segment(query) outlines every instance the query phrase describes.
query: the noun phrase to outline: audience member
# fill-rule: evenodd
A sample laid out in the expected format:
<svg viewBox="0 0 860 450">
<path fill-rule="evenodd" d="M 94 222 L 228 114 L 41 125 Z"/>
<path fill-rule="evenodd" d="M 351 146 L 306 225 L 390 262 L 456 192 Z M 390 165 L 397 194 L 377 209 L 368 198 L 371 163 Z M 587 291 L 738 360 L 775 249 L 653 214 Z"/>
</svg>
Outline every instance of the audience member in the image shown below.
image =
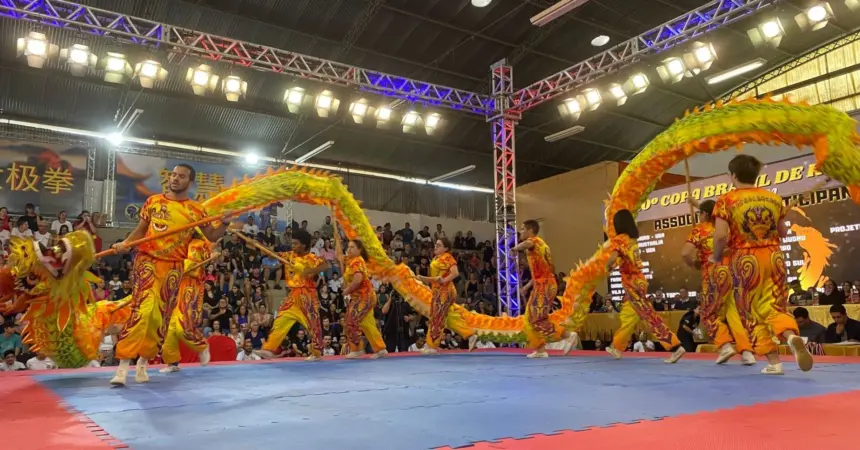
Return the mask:
<svg viewBox="0 0 860 450">
<path fill-rule="evenodd" d="M 841 304 L 833 304 L 830 309 L 831 318 L 835 321 L 827 327 L 825 338 L 825 343 L 837 343 L 853 341 L 860 343 L 860 321 L 855 320 L 848 317 L 845 306 Z"/>
<path fill-rule="evenodd" d="M 808 342 L 821 344 L 825 342 L 825 337 L 827 329 L 822 325 L 810 319 L 808 310 L 803 307 L 798 307 L 793 310 L 793 314 L 799 327 L 799 332 L 800 336 L 806 338 Z"/>
</svg>

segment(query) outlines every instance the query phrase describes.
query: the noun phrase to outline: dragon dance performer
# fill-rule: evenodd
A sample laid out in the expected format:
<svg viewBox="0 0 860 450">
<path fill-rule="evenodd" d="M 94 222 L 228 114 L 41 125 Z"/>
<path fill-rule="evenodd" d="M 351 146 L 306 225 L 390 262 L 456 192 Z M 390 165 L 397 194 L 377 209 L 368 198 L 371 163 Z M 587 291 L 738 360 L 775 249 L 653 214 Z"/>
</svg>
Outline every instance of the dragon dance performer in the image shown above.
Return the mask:
<svg viewBox="0 0 860 450">
<path fill-rule="evenodd" d="M 180 342 L 199 355 L 200 364 L 205 367 L 210 361 L 209 345 L 198 327 L 202 319 L 205 270 L 205 264 L 214 258 L 212 254 L 212 244 L 201 236 L 196 236 L 189 246 L 188 256 L 185 260 L 183 274 L 178 289 L 177 304 L 171 315 L 167 333 L 162 349 L 162 360 L 167 366 L 159 371 L 163 373 L 170 373 L 179 371 L 180 349 Z"/>
<path fill-rule="evenodd" d="M 559 324 L 553 323 L 550 319 L 552 305 L 556 298 L 558 289 L 554 266 L 549 246 L 538 235 L 540 228 L 539 223 L 535 220 L 528 220 L 523 223 L 522 235 L 526 238 L 513 249 L 526 253 L 532 278 L 521 290 L 521 296 L 528 295 L 525 314 L 526 320 L 524 327 L 529 347 L 535 350 L 526 356 L 530 358 L 545 358 L 549 356 L 546 350 L 546 344 L 564 339 L 563 354 L 567 355 L 573 347 L 578 345 L 579 338 L 577 333 L 567 331 Z"/>
<path fill-rule="evenodd" d="M 652 304 L 647 298 L 648 283 L 642 271 L 642 264 L 637 243 L 639 233 L 633 214 L 628 210 L 618 210 L 613 219 L 613 224 L 616 235 L 612 241 L 613 250 L 607 263 L 609 272 L 617 264 L 621 274 L 622 284 L 625 293 L 624 302 L 620 313 L 621 327 L 615 332 L 611 346 L 605 350 L 616 359 L 622 358 L 621 350 L 627 346 L 641 319 L 645 320 L 663 347 L 669 349 L 676 348 L 666 363 L 675 363 L 683 357 L 686 351 L 676 336 L 657 313 Z"/>
<path fill-rule="evenodd" d="M 163 238 L 141 244 L 135 257 L 132 271 L 133 287 L 130 319 L 121 332 L 116 347 L 116 358 L 121 361 L 111 384 L 125 385 L 131 359 L 137 359 L 135 381 L 139 383 L 148 382 L 147 361 L 157 356 L 167 333 L 169 321 L 173 310 L 185 260 L 193 237 L 192 229 Z M 164 232 L 170 228 L 189 224 L 206 218 L 207 214 L 203 207 L 188 196 L 188 190 L 195 181 L 196 171 L 191 165 L 178 164 L 169 175 L 167 193 L 150 196 L 141 208 L 139 224 L 122 243 L 113 244 L 118 253 L 125 251 L 130 243 L 141 238 Z M 226 231 L 229 220 L 225 218 L 220 225 L 209 224 L 201 228 L 202 234 L 212 242 L 219 240 Z"/>
<path fill-rule="evenodd" d="M 319 361 L 322 357 L 323 341 L 321 320 L 319 314 L 320 304 L 316 289 L 315 277 L 330 268 L 329 264 L 323 259 L 309 251 L 311 243 L 311 235 L 306 231 L 302 229 L 292 232 L 292 251 L 277 254 L 283 260 L 287 287 L 290 291 L 279 310 L 274 321 L 271 332 L 264 346 L 257 354 L 266 359 L 273 358 L 275 352 L 296 322 L 300 323 L 309 333 L 311 342 L 311 355 L 306 358 L 307 361 Z"/>
<path fill-rule="evenodd" d="M 449 310 L 456 300 L 457 296 L 456 289 L 453 282 L 459 275 L 456 260 L 451 254 L 452 246 L 449 239 L 443 236 L 436 240 L 434 251 L 434 257 L 429 266 L 430 276 L 415 276 L 421 281 L 430 285 L 432 293 L 431 306 L 426 343 L 420 350 L 422 354 L 437 354 L 446 324 L 446 319 Z M 473 330 L 455 326 L 452 323 L 453 331 L 469 339 L 469 350 L 473 349 L 477 341 L 477 336 Z"/>
<path fill-rule="evenodd" d="M 336 257 L 340 260 L 340 267 L 344 267 L 343 279 L 346 286 L 343 291 L 343 295 L 347 302 L 347 309 L 345 319 L 345 333 L 350 351 L 346 357 L 350 359 L 358 358 L 364 354 L 364 350 L 361 346 L 361 333 L 363 332 L 373 351 L 372 359 L 376 359 L 387 355 L 387 350 L 381 334 L 377 327 L 373 312 L 377 299 L 369 277 L 366 262 L 370 258 L 362 241 L 357 239 L 350 240 L 347 248 L 346 257 L 343 256 L 340 232 L 335 232 Z"/>
<path fill-rule="evenodd" d="M 714 214 L 716 218 L 712 262 L 720 261 L 727 246 L 730 253 L 735 290 L 735 297 L 741 317 L 749 331 L 752 326 L 751 335 L 755 352 L 760 355 L 766 355 L 769 365 L 762 370 L 763 375 L 780 375 L 784 373 L 773 336 L 785 339 L 802 371 L 812 370 L 813 359 L 799 334 L 798 326 L 793 316 L 786 311 L 788 292 L 783 254 L 779 249 L 781 238 L 786 235 L 783 201 L 778 194 L 754 186 L 763 164 L 750 155 L 739 155 L 731 160 L 728 167 L 732 181 L 736 189 L 722 196 L 715 205 Z"/>
<path fill-rule="evenodd" d="M 742 365 L 754 365 L 756 361 L 750 340 L 740 316 L 733 295 L 733 288 L 729 257 L 724 257 L 719 264 L 712 263 L 710 259 L 713 252 L 714 220 L 713 213 L 715 201 L 707 200 L 698 205 L 700 222 L 695 225 L 682 249 L 682 258 L 687 265 L 701 271 L 702 281 L 700 310 L 709 333 L 720 352 L 716 360 L 717 364 L 723 364 L 738 352 L 742 353 Z M 734 341 L 736 348 L 731 345 Z"/>
</svg>

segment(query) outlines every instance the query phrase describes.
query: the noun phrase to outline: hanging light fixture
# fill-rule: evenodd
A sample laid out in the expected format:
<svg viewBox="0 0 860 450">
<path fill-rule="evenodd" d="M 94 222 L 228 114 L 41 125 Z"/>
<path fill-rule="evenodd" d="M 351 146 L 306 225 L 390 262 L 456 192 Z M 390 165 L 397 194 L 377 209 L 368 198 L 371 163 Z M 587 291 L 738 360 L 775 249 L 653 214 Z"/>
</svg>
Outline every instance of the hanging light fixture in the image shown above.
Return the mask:
<svg viewBox="0 0 860 450">
<path fill-rule="evenodd" d="M 340 101 L 338 99 L 334 98 L 332 92 L 328 90 L 325 90 L 318 94 L 315 100 L 315 109 L 320 117 L 326 118 L 333 113 L 337 113 Z"/>
<path fill-rule="evenodd" d="M 402 125 L 403 132 L 408 133 L 415 133 L 415 129 L 420 125 L 421 120 L 421 116 L 414 110 L 410 110 L 404 115 L 401 123 Z"/>
<path fill-rule="evenodd" d="M 755 47 L 759 47 L 767 45 L 774 47 L 778 47 L 786 33 L 783 26 L 778 18 L 774 18 L 761 23 L 758 27 L 748 30 L 748 35 Z"/>
<path fill-rule="evenodd" d="M 222 90 L 227 100 L 231 102 L 237 102 L 240 98 L 244 98 L 246 95 L 248 82 L 242 80 L 240 76 L 230 75 L 225 78 L 222 82 Z"/>
<path fill-rule="evenodd" d="M 576 98 L 569 98 L 564 100 L 560 106 L 559 105 L 559 110 L 562 116 L 568 116 L 573 118 L 574 120 L 578 120 L 581 114 L 582 110 L 582 106 Z"/>
<path fill-rule="evenodd" d="M 139 63 L 135 66 L 134 74 L 138 79 L 142 88 L 151 89 L 156 81 L 163 81 L 168 76 L 168 71 L 162 67 L 161 63 L 155 60 L 146 60 Z"/>
<path fill-rule="evenodd" d="M 665 83 L 678 83 L 685 75 L 687 69 L 682 59 L 677 57 L 666 58 L 657 69 L 658 74 Z"/>
<path fill-rule="evenodd" d="M 75 44 L 70 47 L 60 50 L 60 59 L 64 61 L 68 64 L 71 73 L 75 76 L 86 76 L 90 69 L 97 65 L 98 57 L 92 53 L 88 46 L 79 44 Z"/>
<path fill-rule="evenodd" d="M 636 73 L 631 76 L 623 85 L 624 91 L 629 95 L 636 95 L 646 91 L 650 85 L 650 81 L 646 74 L 640 73 Z"/>
<path fill-rule="evenodd" d="M 291 88 L 286 91 L 284 97 L 284 101 L 287 105 L 289 112 L 296 114 L 298 113 L 306 98 L 306 93 L 305 89 L 297 86 Z"/>
<path fill-rule="evenodd" d="M 816 31 L 824 28 L 833 17 L 833 12 L 829 2 L 821 2 L 812 6 L 805 11 L 795 16 L 795 20 L 799 27 L 804 31 Z"/>
<path fill-rule="evenodd" d="M 684 66 L 688 69 L 685 75 L 691 77 L 710 68 L 715 60 L 717 59 L 716 53 L 713 45 L 709 43 L 697 42 L 693 43 L 690 51 L 683 56 L 683 60 Z"/>
<path fill-rule="evenodd" d="M 349 113 L 355 122 L 355 123 L 362 124 L 366 115 L 371 112 L 372 108 L 368 106 L 368 101 L 365 99 L 360 99 L 351 103 L 349 107 Z"/>
<path fill-rule="evenodd" d="M 393 112 L 391 108 L 385 105 L 379 107 L 376 111 L 374 115 L 377 121 L 377 128 L 386 127 L 392 118 Z"/>
<path fill-rule="evenodd" d="M 99 67 L 105 71 L 104 77 L 104 81 L 112 83 L 122 84 L 127 82 L 131 78 L 133 71 L 124 54 L 115 52 L 108 52 L 105 58 L 103 58 L 99 64 Z"/>
<path fill-rule="evenodd" d="M 28 66 L 35 68 L 43 68 L 48 59 L 56 56 L 59 51 L 58 46 L 50 43 L 45 34 L 37 32 L 31 32 L 25 37 L 17 39 L 17 57 L 25 56 L 27 61 Z"/>
<path fill-rule="evenodd" d="M 425 130 L 428 135 L 433 135 L 438 128 L 441 122 L 441 115 L 437 113 L 428 114 L 424 120 L 424 124 Z"/>
<path fill-rule="evenodd" d="M 190 83 L 194 94 L 199 96 L 203 96 L 208 92 L 213 92 L 218 85 L 219 77 L 213 73 L 212 68 L 205 64 L 201 64 L 194 68 L 189 68 L 186 77 L 186 82 Z"/>
<path fill-rule="evenodd" d="M 577 96 L 577 101 L 579 105 L 584 106 L 587 111 L 594 111 L 601 105 L 602 101 L 602 96 L 599 90 L 595 89 L 585 89 L 581 95 Z"/>
<path fill-rule="evenodd" d="M 627 95 L 622 85 L 617 83 L 614 83 L 609 86 L 608 92 L 616 102 L 616 106 L 621 106 L 625 104 L 627 100 Z"/>
</svg>

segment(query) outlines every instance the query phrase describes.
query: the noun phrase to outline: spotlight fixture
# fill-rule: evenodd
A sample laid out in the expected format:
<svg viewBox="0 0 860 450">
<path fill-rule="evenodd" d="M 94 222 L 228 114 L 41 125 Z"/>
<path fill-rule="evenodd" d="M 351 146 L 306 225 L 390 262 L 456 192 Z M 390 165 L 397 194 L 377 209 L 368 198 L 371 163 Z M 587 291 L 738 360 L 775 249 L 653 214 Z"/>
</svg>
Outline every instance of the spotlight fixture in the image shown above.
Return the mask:
<svg viewBox="0 0 860 450">
<path fill-rule="evenodd" d="M 437 129 L 441 121 L 441 116 L 437 113 L 432 113 L 427 115 L 424 121 L 425 130 L 428 135 L 432 135 Z"/>
<path fill-rule="evenodd" d="M 597 109 L 602 102 L 602 96 L 599 90 L 595 89 L 585 89 L 581 95 L 577 96 L 577 100 L 580 105 L 584 105 L 587 111 L 593 111 Z"/>
<path fill-rule="evenodd" d="M 242 80 L 239 76 L 229 75 L 222 82 L 222 90 L 227 100 L 231 102 L 236 102 L 241 98 L 245 97 L 247 90 L 247 82 Z"/>
<path fill-rule="evenodd" d="M 645 91 L 650 85 L 650 81 L 646 74 L 640 73 L 636 73 L 629 78 L 623 85 L 623 90 L 629 95 L 636 95 L 641 93 Z"/>
<path fill-rule="evenodd" d="M 748 35 L 755 47 L 760 47 L 766 45 L 777 47 L 780 45 L 782 38 L 786 35 L 783 26 L 778 18 L 775 18 L 761 23 L 758 27 L 748 30 Z"/>
<path fill-rule="evenodd" d="M 687 76 L 693 76 L 710 68 L 713 63 L 717 58 L 715 50 L 712 44 L 707 44 L 700 42 L 695 42 L 692 46 L 691 51 L 683 55 L 683 64 L 688 70 L 686 73 Z"/>
<path fill-rule="evenodd" d="M 684 77 L 687 70 L 683 60 L 677 57 L 674 57 L 666 59 L 657 68 L 658 76 L 666 83 L 677 83 Z"/>
<path fill-rule="evenodd" d="M 597 47 L 601 47 L 607 44 L 610 40 L 611 39 L 607 36 L 605 35 L 601 35 L 596 37 L 591 41 L 591 45 Z"/>
<path fill-rule="evenodd" d="M 305 100 L 306 96 L 306 92 L 304 88 L 298 87 L 297 86 L 291 88 L 286 91 L 284 97 L 284 101 L 287 105 L 288 111 L 295 114 L 298 113 Z"/>
<path fill-rule="evenodd" d="M 706 82 L 712 85 L 717 84 L 730 79 L 755 70 L 763 66 L 768 62 L 762 58 L 758 58 L 754 60 L 732 68 L 707 78 L 706 77 Z"/>
<path fill-rule="evenodd" d="M 360 99 L 356 101 L 351 103 L 348 111 L 350 115 L 357 124 L 362 124 L 366 115 L 371 112 L 372 108 L 368 106 L 368 101 L 365 99 Z"/>
<path fill-rule="evenodd" d="M 105 139 L 114 146 L 118 146 L 121 145 L 124 140 L 124 137 L 122 133 L 118 132 L 114 132 L 105 136 Z"/>
<path fill-rule="evenodd" d="M 332 92 L 328 90 L 325 90 L 318 94 L 315 100 L 315 109 L 320 117 L 327 118 L 332 113 L 336 114 L 339 107 L 340 100 L 334 98 Z"/>
<path fill-rule="evenodd" d="M 257 164 L 259 160 L 259 156 L 255 153 L 254 152 L 250 152 L 245 155 L 245 162 L 248 164 L 252 165 L 256 165 Z"/>
<path fill-rule="evenodd" d="M 408 133 L 415 133 L 415 129 L 420 125 L 421 120 L 421 116 L 414 110 L 409 110 L 403 117 L 401 123 L 403 132 Z"/>
<path fill-rule="evenodd" d="M 383 127 L 387 125 L 391 119 L 393 114 L 392 109 L 387 106 L 383 105 L 377 109 L 374 115 L 377 121 L 377 127 Z"/>
<path fill-rule="evenodd" d="M 617 106 L 621 106 L 625 104 L 627 100 L 627 95 L 622 85 L 615 83 L 610 86 L 608 91 L 613 98 L 616 102 Z"/>
<path fill-rule="evenodd" d="M 59 51 L 58 45 L 50 44 L 45 34 L 37 32 L 31 32 L 26 37 L 17 39 L 17 57 L 25 56 L 27 61 L 28 66 L 35 68 L 43 68 L 48 59 L 57 55 Z"/>
<path fill-rule="evenodd" d="M 845 4 L 847 8 L 851 10 L 852 12 L 856 12 L 860 11 L 860 0 L 845 0 Z"/>
<path fill-rule="evenodd" d="M 89 71 L 90 67 L 95 67 L 98 61 L 98 57 L 92 53 L 88 46 L 79 44 L 75 44 L 70 47 L 60 50 L 60 59 L 66 62 L 69 66 L 70 72 L 75 76 L 85 76 Z"/>
<path fill-rule="evenodd" d="M 125 83 L 131 78 L 133 71 L 124 54 L 113 52 L 108 52 L 106 57 L 99 63 L 99 67 L 103 68 L 105 72 L 104 79 L 107 82 L 120 84 Z"/>
<path fill-rule="evenodd" d="M 804 31 L 816 31 L 824 28 L 833 17 L 833 12 L 828 2 L 820 2 L 801 13 L 795 16 L 795 20 L 799 27 Z"/>
<path fill-rule="evenodd" d="M 204 63 L 196 67 L 187 69 L 186 82 L 190 83 L 194 94 L 199 96 L 203 96 L 208 92 L 214 91 L 218 85 L 219 77 L 213 73 L 212 68 Z"/>
<path fill-rule="evenodd" d="M 478 8 L 482 8 L 487 6 L 491 4 L 492 0 L 471 0 L 472 7 L 473 6 Z"/>
<path fill-rule="evenodd" d="M 559 110 L 562 116 L 569 116 L 576 120 L 581 116 L 582 108 L 578 100 L 574 98 L 569 98 L 564 100 L 560 106 L 559 105 Z"/>
<path fill-rule="evenodd" d="M 168 76 L 168 71 L 162 67 L 160 62 L 153 60 L 145 60 L 135 66 L 134 74 L 138 79 L 142 88 L 153 88 L 155 81 L 162 81 Z"/>
</svg>

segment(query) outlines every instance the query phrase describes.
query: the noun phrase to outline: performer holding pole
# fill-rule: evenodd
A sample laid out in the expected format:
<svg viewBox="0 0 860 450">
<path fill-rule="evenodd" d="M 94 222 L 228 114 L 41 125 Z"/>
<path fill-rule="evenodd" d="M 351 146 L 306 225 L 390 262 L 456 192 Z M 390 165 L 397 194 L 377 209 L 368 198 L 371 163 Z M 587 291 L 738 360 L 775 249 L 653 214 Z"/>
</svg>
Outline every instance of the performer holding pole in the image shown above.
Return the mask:
<svg viewBox="0 0 860 450">
<path fill-rule="evenodd" d="M 730 175 L 736 189 L 723 195 L 716 203 L 714 211 L 715 218 L 714 251 L 710 262 L 716 263 L 722 260 L 724 252 L 727 248 L 730 254 L 738 308 L 748 330 L 754 325 L 751 335 L 755 352 L 760 355 L 766 355 L 769 364 L 761 372 L 767 375 L 782 375 L 784 371 L 773 336 L 778 337 L 787 342 L 801 370 L 807 371 L 813 368 L 813 359 L 799 334 L 798 326 L 793 316 L 787 313 L 787 297 L 786 270 L 780 245 L 782 237 L 786 235 L 784 220 L 785 209 L 781 197 L 773 192 L 756 187 L 755 183 L 762 167 L 761 162 L 754 157 L 747 155 L 738 155 L 728 165 Z"/>
<path fill-rule="evenodd" d="M 147 361 L 158 355 L 167 331 L 182 273 L 183 267 L 193 235 L 192 228 L 157 240 L 140 244 L 134 261 L 132 277 L 134 281 L 131 304 L 131 317 L 120 334 L 116 349 L 116 358 L 121 361 L 111 384 L 120 386 L 125 385 L 131 359 L 137 359 L 135 381 L 141 383 L 148 382 Z M 113 250 L 118 253 L 127 249 L 131 242 L 167 231 L 171 227 L 179 227 L 205 219 L 207 214 L 202 206 L 188 197 L 188 190 L 195 181 L 196 171 L 191 165 L 178 164 L 169 175 L 167 193 L 154 195 L 148 198 L 141 209 L 139 224 L 122 243 L 114 244 Z M 213 243 L 224 235 L 228 221 L 223 219 L 221 225 L 209 223 L 201 227 L 202 234 Z"/>
<path fill-rule="evenodd" d="M 526 252 L 528 262 L 532 278 L 526 285 L 521 288 L 521 297 L 528 295 L 525 312 L 526 318 L 525 330 L 529 347 L 535 350 L 526 356 L 529 358 L 545 358 L 549 356 L 546 350 L 546 344 L 564 339 L 563 354 L 567 355 L 579 342 L 578 333 L 566 331 L 561 325 L 553 323 L 550 319 L 552 305 L 556 298 L 558 288 L 551 253 L 547 244 L 538 235 L 541 225 L 535 220 L 528 220 L 523 223 L 522 235 L 526 238 L 513 249 Z"/>
</svg>

